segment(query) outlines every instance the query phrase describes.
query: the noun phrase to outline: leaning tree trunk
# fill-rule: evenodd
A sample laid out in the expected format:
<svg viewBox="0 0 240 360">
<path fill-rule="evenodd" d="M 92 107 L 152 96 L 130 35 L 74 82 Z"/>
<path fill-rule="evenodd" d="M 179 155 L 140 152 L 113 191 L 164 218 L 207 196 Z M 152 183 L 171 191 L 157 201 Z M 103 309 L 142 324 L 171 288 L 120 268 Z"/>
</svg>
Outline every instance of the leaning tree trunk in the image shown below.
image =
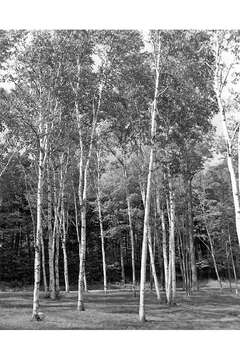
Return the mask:
<svg viewBox="0 0 240 360">
<path fill-rule="evenodd" d="M 161 299 L 159 287 L 159 285 L 157 277 L 155 264 L 153 251 L 152 244 L 151 230 L 150 223 L 148 223 L 148 246 L 150 258 L 150 266 L 151 271 L 150 275 L 152 275 L 154 282 L 155 289 L 157 297 L 157 298 L 160 302 Z M 142 185 L 140 185 L 142 198 L 143 204 L 145 209 L 146 204 L 145 193 L 144 189 Z"/>
<path fill-rule="evenodd" d="M 186 291 L 187 290 L 186 281 L 186 274 L 184 260 L 181 244 L 181 237 L 180 230 L 178 230 L 177 244 L 179 256 L 179 260 L 181 273 L 182 277 L 183 284 L 182 289 Z"/>
<path fill-rule="evenodd" d="M 147 252 L 148 232 L 149 218 L 150 210 L 151 188 L 152 177 L 154 160 L 155 154 L 155 147 L 154 140 L 156 132 L 156 120 L 155 120 L 157 108 L 157 104 L 159 83 L 159 76 L 160 54 L 160 34 L 159 36 L 157 47 L 157 53 L 154 51 L 156 57 L 155 68 L 155 85 L 154 98 L 152 107 L 151 122 L 151 142 L 150 153 L 148 174 L 147 183 L 147 188 L 145 201 L 144 224 L 143 234 L 142 249 L 141 266 L 140 289 L 139 312 L 139 317 L 140 321 L 144 322 L 146 320 L 145 315 L 145 292 L 146 274 Z"/>
<path fill-rule="evenodd" d="M 227 266 L 228 278 L 230 291 L 232 292 L 232 288 L 231 273 L 229 258 L 228 243 L 226 242 L 225 246 L 226 258 L 227 262 Z"/>
<path fill-rule="evenodd" d="M 216 261 L 214 249 L 212 238 L 207 226 L 206 219 L 205 222 L 205 226 L 207 233 L 208 238 L 210 246 L 210 251 L 213 261 L 215 271 L 217 279 L 219 283 L 220 288 L 222 291 L 222 284 L 219 274 Z"/>
<path fill-rule="evenodd" d="M 149 168 L 148 173 L 147 188 L 145 204 L 144 221 L 143 239 L 142 246 L 141 269 L 140 286 L 140 290 L 139 313 L 139 318 L 141 322 L 145 321 L 145 294 L 146 272 L 147 255 L 148 235 L 148 229 L 150 209 L 151 190 L 151 186 L 153 167 L 155 151 L 154 146 L 152 146 L 150 153 Z M 155 120 L 155 115 L 154 118 Z"/>
<path fill-rule="evenodd" d="M 157 277 L 155 263 L 154 259 L 154 255 L 152 245 L 151 229 L 149 224 L 148 229 L 148 246 L 150 258 L 151 269 L 151 273 L 154 281 L 155 290 L 156 292 L 157 298 L 160 302 L 161 298 L 159 286 L 159 283 Z"/>
<path fill-rule="evenodd" d="M 220 45 L 217 39 L 216 61 L 215 80 L 215 91 L 217 99 L 219 110 L 221 120 L 223 129 L 223 133 L 225 141 L 227 153 L 227 163 L 231 181 L 233 199 L 234 203 L 235 215 L 235 223 L 239 246 L 240 246 L 240 207 L 239 190 L 240 190 L 233 164 L 232 143 L 230 138 L 228 129 L 227 124 L 227 120 L 224 105 L 222 101 L 222 91 L 227 79 L 225 79 L 225 83 L 222 83 L 222 77 L 220 60 L 221 54 L 220 56 L 221 50 Z M 240 153 L 240 136 L 238 142 L 238 157 Z M 240 160 L 237 165 L 240 166 Z M 240 173 L 240 169 L 238 169 L 238 174 Z M 240 132 L 240 126 L 238 131 Z M 239 183 L 240 181 L 240 175 L 239 177 Z"/>
</svg>

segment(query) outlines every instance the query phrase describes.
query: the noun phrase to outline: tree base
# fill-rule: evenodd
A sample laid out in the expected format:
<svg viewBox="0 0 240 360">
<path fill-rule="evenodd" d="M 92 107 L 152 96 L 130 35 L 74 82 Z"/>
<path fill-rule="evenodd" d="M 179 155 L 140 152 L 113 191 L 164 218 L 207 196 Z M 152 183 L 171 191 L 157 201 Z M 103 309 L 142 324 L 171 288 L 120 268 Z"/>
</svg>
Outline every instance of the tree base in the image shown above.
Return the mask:
<svg viewBox="0 0 240 360">
<path fill-rule="evenodd" d="M 144 316 L 140 316 L 139 319 L 140 322 L 143 323 L 147 322 L 145 315 Z"/>
<path fill-rule="evenodd" d="M 43 321 L 44 317 L 45 317 L 44 314 L 45 313 L 39 312 L 32 315 L 32 321 Z"/>
<path fill-rule="evenodd" d="M 83 303 L 80 303 L 77 307 L 77 309 L 79 312 L 84 311 L 85 311 L 85 308 Z"/>
</svg>

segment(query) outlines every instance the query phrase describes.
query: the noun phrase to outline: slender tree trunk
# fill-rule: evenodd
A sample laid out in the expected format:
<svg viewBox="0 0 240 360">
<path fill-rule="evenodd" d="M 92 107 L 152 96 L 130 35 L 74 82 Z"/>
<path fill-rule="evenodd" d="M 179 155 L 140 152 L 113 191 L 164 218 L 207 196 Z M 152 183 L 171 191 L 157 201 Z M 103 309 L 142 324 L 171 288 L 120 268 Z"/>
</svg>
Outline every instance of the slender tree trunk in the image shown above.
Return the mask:
<svg viewBox="0 0 240 360">
<path fill-rule="evenodd" d="M 136 284 L 135 265 L 135 254 L 134 237 L 132 221 L 131 209 L 131 205 L 129 195 L 127 180 L 127 173 L 125 161 L 125 157 L 124 156 L 123 174 L 124 172 L 125 186 L 126 195 L 127 205 L 128 214 L 129 226 L 129 231 L 131 246 L 131 254 L 132 274 L 132 283 L 133 293 L 135 297 L 136 295 Z"/>
<path fill-rule="evenodd" d="M 85 268 L 84 275 L 84 280 L 83 278 L 84 286 L 84 291 L 87 292 L 88 292 L 87 278 L 86 275 L 86 270 Z"/>
<path fill-rule="evenodd" d="M 47 216 L 48 226 L 48 245 L 49 265 L 49 286 L 50 298 L 54 300 L 56 298 L 55 285 L 54 261 L 55 245 L 54 236 L 53 238 L 52 221 L 52 195 L 50 177 L 50 170 L 49 165 L 48 163 L 47 170 L 48 191 L 48 212 Z"/>
<path fill-rule="evenodd" d="M 42 199 L 43 183 L 44 163 L 45 159 L 44 155 L 46 155 L 46 142 L 44 143 L 45 138 L 40 138 L 39 143 L 40 148 L 39 152 L 38 171 L 37 197 L 37 214 L 36 233 L 35 248 L 34 271 L 34 279 L 33 302 L 33 309 L 32 318 L 38 320 L 39 318 L 39 299 L 40 281 L 41 259 L 40 255 L 41 251 L 42 233 Z M 40 134 L 42 131 L 42 119 L 40 115 Z"/>
<path fill-rule="evenodd" d="M 226 145 L 227 153 L 227 163 L 230 175 L 234 205 L 235 213 L 235 223 L 239 246 L 240 246 L 240 207 L 239 190 L 239 186 L 234 168 L 232 154 L 232 142 L 231 142 L 227 125 L 227 120 L 224 106 L 221 97 L 222 91 L 224 84 L 221 83 L 222 76 L 221 75 L 220 52 L 221 52 L 220 45 L 221 44 L 217 43 L 216 58 L 215 84 L 215 91 L 217 99 L 219 110 L 221 120 L 222 124 L 224 137 Z M 239 137 L 238 146 L 238 156 L 239 154 L 240 138 Z M 240 169 L 238 169 L 238 173 L 240 173 Z M 240 162 L 237 164 L 240 166 Z M 239 181 L 240 183 L 240 176 Z M 240 127 L 239 130 L 240 132 Z"/>
<path fill-rule="evenodd" d="M 78 283 L 78 302 L 77 307 L 78 311 L 84 311 L 85 309 L 83 297 L 84 278 L 85 272 L 85 266 L 86 246 L 86 204 L 84 204 L 84 199 L 83 201 L 82 208 L 80 208 L 81 220 L 81 234 L 80 253 L 79 252 L 80 258 L 79 276 Z"/>
<path fill-rule="evenodd" d="M 54 167 L 53 168 L 53 189 L 54 209 L 54 217 L 53 238 L 53 245 L 55 248 L 54 266 L 55 280 L 55 292 L 56 296 L 59 296 L 60 292 L 59 277 L 59 244 L 60 228 L 61 228 L 59 220 L 59 208 L 61 196 L 61 188 L 58 195 L 57 194 L 57 188 L 56 173 Z"/>
<path fill-rule="evenodd" d="M 75 192 L 73 187 L 74 200 L 75 212 L 75 224 L 77 236 L 77 238 L 79 246 L 79 259 L 81 259 L 81 243 L 79 231 L 78 217 L 77 204 Z M 87 282 L 85 269 L 84 268 L 84 272 L 81 286 L 83 287 L 84 285 L 84 291 L 86 292 L 88 291 L 87 286 Z M 79 287 L 78 290 L 79 292 Z"/>
<path fill-rule="evenodd" d="M 86 249 L 86 212 L 87 190 L 87 183 L 88 165 L 86 165 L 84 170 L 83 185 L 83 189 L 82 193 L 79 193 L 80 204 L 81 226 L 81 231 L 80 256 L 79 276 L 78 283 L 78 302 L 77 307 L 78 311 L 84 311 L 85 309 L 83 297 L 83 292 L 84 282 L 86 287 L 85 269 Z"/>
<path fill-rule="evenodd" d="M 205 221 L 205 226 L 207 233 L 210 246 L 211 255 L 213 260 L 214 267 L 218 282 L 221 290 L 222 290 L 222 284 L 219 274 L 216 261 L 214 248 L 212 239 L 206 223 Z"/>
<path fill-rule="evenodd" d="M 85 269 L 86 247 L 86 217 L 87 195 L 87 181 L 90 158 L 92 153 L 93 139 L 95 131 L 97 119 L 97 114 L 95 112 L 91 131 L 91 135 L 89 149 L 84 169 L 83 171 L 83 144 L 82 135 L 81 122 L 78 123 L 79 128 L 80 150 L 79 176 L 79 197 L 81 220 L 81 237 L 79 267 L 78 292 L 78 300 L 77 307 L 78 311 L 85 311 L 83 296 L 83 288 Z M 99 100 L 97 111 L 97 113 L 99 109 L 100 105 L 101 94 Z M 78 109 L 77 110 L 78 119 L 79 118 Z"/>
<path fill-rule="evenodd" d="M 98 103 L 96 109 L 93 102 L 93 120 L 91 130 L 90 138 L 89 147 L 85 161 L 85 167 L 83 163 L 84 150 L 82 128 L 82 118 L 80 115 L 77 100 L 75 100 L 76 118 L 77 118 L 79 139 L 80 148 L 79 175 L 79 200 L 81 219 L 81 242 L 80 246 L 79 267 L 78 290 L 78 298 L 77 307 L 78 311 L 84 311 L 83 287 L 85 270 L 86 246 L 86 217 L 87 195 L 87 181 L 89 168 L 89 164 L 92 153 L 93 143 L 98 117 L 98 114 L 100 109 L 102 94 L 103 84 L 103 80 L 99 87 L 99 92 Z M 77 87 L 79 86 L 80 76 L 80 69 L 79 58 L 77 59 L 78 73 L 78 83 Z"/>
<path fill-rule="evenodd" d="M 162 230 L 162 245 L 163 257 L 164 267 L 165 285 L 165 289 L 166 289 L 168 282 L 168 265 L 167 246 L 167 238 L 165 222 L 163 209 L 161 209 L 160 202 L 159 194 L 157 194 L 157 210 L 160 217 Z"/>
<path fill-rule="evenodd" d="M 102 258 L 103 274 L 104 285 L 104 289 L 105 295 L 107 292 L 107 273 L 106 266 L 105 247 L 105 242 L 103 228 L 102 212 L 101 205 L 101 199 L 100 180 L 100 154 L 98 150 L 97 153 L 97 202 L 98 206 L 99 222 L 100 229 L 101 243 Z"/>
<path fill-rule="evenodd" d="M 182 278 L 183 284 L 182 288 L 184 289 L 182 290 L 186 290 L 186 275 L 184 266 L 184 262 L 182 252 L 180 240 L 180 230 L 179 232 L 179 236 L 177 238 L 177 244 L 179 256 L 180 267 Z"/>
<path fill-rule="evenodd" d="M 232 291 L 231 276 L 231 272 L 230 268 L 229 257 L 228 244 L 226 241 L 225 248 L 226 253 L 227 267 L 228 274 L 229 286 L 231 293 Z"/>
<path fill-rule="evenodd" d="M 59 275 L 59 231 L 57 231 L 55 241 L 56 248 L 55 259 L 55 265 L 54 263 L 55 269 L 55 280 L 56 296 L 59 296 L 60 292 Z"/>
<path fill-rule="evenodd" d="M 184 260 L 186 275 L 186 295 L 189 296 L 191 295 L 191 281 L 190 276 L 189 261 L 189 256 L 190 258 L 188 248 L 186 245 L 183 249 L 184 253 Z"/>
<path fill-rule="evenodd" d="M 67 238 L 66 233 L 66 224 L 65 213 L 64 204 L 62 200 L 62 226 L 63 230 L 62 247 L 63 252 L 64 268 L 64 272 L 65 288 L 65 292 L 68 293 L 69 293 L 69 285 L 68 268 L 68 263 L 66 246 L 66 242 Z"/>
<path fill-rule="evenodd" d="M 171 175 L 168 172 L 169 190 L 169 206 L 170 216 L 169 243 L 169 273 L 171 273 L 171 282 L 169 281 L 172 293 L 169 302 L 169 304 L 173 304 L 175 303 L 176 291 L 176 280 L 175 259 L 175 205 L 174 194 Z"/>
<path fill-rule="evenodd" d="M 152 107 L 151 122 L 151 145 L 150 150 L 149 165 L 147 183 L 147 188 L 145 201 L 144 224 L 143 234 L 142 249 L 141 266 L 140 289 L 139 312 L 139 318 L 142 323 L 146 320 L 145 315 L 145 294 L 146 272 L 147 252 L 148 232 L 149 218 L 150 210 L 151 188 L 152 177 L 154 161 L 155 153 L 155 149 L 154 138 L 156 134 L 156 120 L 155 120 L 157 108 L 157 104 L 159 83 L 159 76 L 160 54 L 160 45 L 161 47 L 160 38 L 160 33 L 159 35 L 157 47 L 157 53 L 154 49 L 155 61 L 155 85 L 154 98 Z"/>
<path fill-rule="evenodd" d="M 190 259 L 191 268 L 192 290 L 197 292 L 198 288 L 197 273 L 196 263 L 195 250 L 195 246 L 193 236 L 193 227 L 192 206 L 192 188 L 191 179 L 187 179 L 187 199 L 188 219 L 188 224 L 189 224 L 188 228 L 189 234 L 188 232 L 189 237 L 189 241 Z"/>
<path fill-rule="evenodd" d="M 46 272 L 45 255 L 45 250 L 43 236 L 41 239 L 41 247 L 42 263 L 43 280 L 44 285 L 44 289 L 45 297 L 48 297 L 48 290 L 47 279 Z"/>
<path fill-rule="evenodd" d="M 229 227 L 228 225 L 228 230 L 229 246 L 231 259 L 234 276 L 235 284 L 235 292 L 237 296 L 238 294 L 238 280 L 236 275 L 236 271 L 233 255 L 232 247 L 231 243 L 231 239 Z"/>
<path fill-rule="evenodd" d="M 148 235 L 148 225 L 149 221 L 150 205 L 151 190 L 151 186 L 153 167 L 154 155 L 155 151 L 152 147 L 150 154 L 149 168 L 147 185 L 146 202 L 144 219 L 144 223 L 143 240 L 142 247 L 141 268 L 140 289 L 139 315 L 139 317 L 140 321 L 144 322 L 146 320 L 145 317 L 145 294 L 146 272 L 147 253 Z"/>
<path fill-rule="evenodd" d="M 152 240 L 150 223 L 148 223 L 148 246 L 150 258 L 150 278 L 152 275 L 154 282 L 155 290 L 156 292 L 157 298 L 160 302 L 161 298 L 160 293 L 158 280 L 157 277 L 155 265 L 154 256 L 152 245 Z M 146 203 L 146 198 L 144 189 L 142 185 L 141 186 L 141 191 L 142 199 L 144 207 L 145 209 Z M 150 279 L 150 288 L 151 286 L 151 277 Z"/>
<path fill-rule="evenodd" d="M 166 287 L 166 295 L 167 303 L 170 304 L 172 303 L 172 266 L 171 261 L 172 263 L 172 258 L 171 256 L 169 257 L 168 272 L 168 281 Z M 169 248 L 170 250 L 170 245 Z M 170 255 L 170 253 L 168 254 Z"/>
<path fill-rule="evenodd" d="M 125 273 L 124 262 L 124 258 L 123 249 L 122 242 L 121 240 L 119 241 L 120 247 L 120 257 L 121 269 L 121 273 L 122 285 L 126 286 L 125 285 L 126 282 L 125 277 Z"/>
<path fill-rule="evenodd" d="M 160 302 L 161 299 L 159 287 L 159 285 L 156 272 L 154 257 L 152 246 L 151 229 L 149 224 L 148 229 L 148 245 L 150 258 L 150 262 L 151 268 L 150 266 L 152 276 L 154 281 L 155 290 L 156 292 L 157 298 Z"/>
</svg>

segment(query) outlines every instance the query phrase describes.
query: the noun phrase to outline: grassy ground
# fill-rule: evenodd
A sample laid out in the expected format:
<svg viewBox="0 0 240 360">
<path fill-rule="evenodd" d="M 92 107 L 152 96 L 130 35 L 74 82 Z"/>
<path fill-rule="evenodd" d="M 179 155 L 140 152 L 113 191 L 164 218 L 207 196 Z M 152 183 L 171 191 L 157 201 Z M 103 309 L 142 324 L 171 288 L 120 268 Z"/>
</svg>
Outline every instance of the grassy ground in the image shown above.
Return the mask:
<svg viewBox="0 0 240 360">
<path fill-rule="evenodd" d="M 129 290 L 119 289 L 112 290 L 109 294 L 105 295 L 102 291 L 90 290 L 85 296 L 86 311 L 78 313 L 76 309 L 77 297 L 77 292 L 72 292 L 55 301 L 41 297 L 41 310 L 45 315 L 44 321 L 31 321 L 32 297 L 32 291 L 0 292 L 0 329 L 90 329 L 150 329 L 154 330 L 161 329 L 167 330 L 174 329 L 236 329 L 240 330 L 240 298 L 229 291 L 229 289 L 224 289 L 221 294 L 219 289 L 208 288 L 206 287 L 190 297 L 186 297 L 184 292 L 178 290 L 177 297 L 177 306 L 169 307 L 165 304 L 159 304 L 156 299 L 155 293 L 148 291 L 146 295 L 146 306 L 147 322 L 143 324 L 139 323 L 138 318 L 138 295 L 135 299 Z"/>
</svg>

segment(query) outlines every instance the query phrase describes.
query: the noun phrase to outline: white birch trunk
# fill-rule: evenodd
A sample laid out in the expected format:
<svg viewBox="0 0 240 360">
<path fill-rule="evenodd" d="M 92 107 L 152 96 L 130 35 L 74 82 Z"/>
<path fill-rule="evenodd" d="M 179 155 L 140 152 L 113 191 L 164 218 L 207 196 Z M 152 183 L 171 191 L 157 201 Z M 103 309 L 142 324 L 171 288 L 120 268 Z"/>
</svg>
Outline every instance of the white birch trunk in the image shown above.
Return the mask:
<svg viewBox="0 0 240 360">
<path fill-rule="evenodd" d="M 129 226 L 129 231 L 131 247 L 131 254 L 132 274 L 132 283 L 133 293 L 135 297 L 136 295 L 136 285 L 135 266 L 135 255 L 134 238 L 133 227 L 132 223 L 131 206 L 129 195 L 127 180 L 127 172 L 126 167 L 125 158 L 124 156 L 123 174 L 124 174 L 125 186 L 127 205 L 128 214 Z"/>
<path fill-rule="evenodd" d="M 239 191 L 240 175 L 238 180 L 238 182 L 234 168 L 232 156 L 232 146 L 227 125 L 227 121 L 226 117 L 225 110 L 222 100 L 222 91 L 225 84 L 222 84 L 221 63 L 220 65 L 221 50 L 220 45 L 218 39 L 216 41 L 217 50 L 216 48 L 216 59 L 215 82 L 215 91 L 217 99 L 221 121 L 222 123 L 224 137 L 226 145 L 227 153 L 227 163 L 230 175 L 234 205 L 235 213 L 235 223 L 239 246 L 240 246 L 240 208 Z M 239 156 L 240 151 L 239 146 L 240 144 L 238 140 L 238 167 L 240 163 Z"/>
<path fill-rule="evenodd" d="M 237 296 L 238 294 L 238 280 L 237 278 L 235 265 L 234 261 L 232 248 L 231 244 L 231 240 L 229 228 L 228 226 L 228 231 L 229 243 L 230 253 L 232 265 L 234 275 L 235 285 L 235 292 Z"/>
<path fill-rule="evenodd" d="M 104 285 L 104 289 L 105 295 L 107 292 L 107 275 L 106 266 L 105 247 L 105 242 L 103 228 L 102 212 L 101 207 L 101 199 L 100 180 L 100 154 L 97 150 L 97 202 L 98 206 L 99 222 L 100 229 L 101 243 L 102 258 L 103 274 Z"/>
<path fill-rule="evenodd" d="M 153 250 L 152 246 L 152 242 L 151 229 L 149 222 L 148 225 L 148 245 L 150 260 L 150 264 L 151 274 L 149 275 L 152 275 L 154 282 L 155 289 L 157 297 L 157 298 L 160 302 L 161 298 L 159 286 L 159 283 L 157 277 L 155 263 Z M 141 190 L 142 199 L 144 207 L 145 209 L 145 193 L 143 187 L 144 186 L 140 186 Z"/>
<path fill-rule="evenodd" d="M 75 102 L 76 114 L 78 125 L 80 148 L 79 176 L 79 197 L 81 220 L 81 241 L 79 253 L 79 267 L 78 290 L 78 298 L 77 307 L 78 311 L 85 311 L 83 295 L 83 289 L 85 269 L 86 247 L 86 217 L 87 195 L 87 182 L 89 167 L 90 159 L 92 154 L 93 142 L 98 117 L 98 113 L 100 108 L 102 92 L 103 86 L 101 82 L 99 89 L 99 94 L 98 103 L 96 111 L 93 106 L 93 121 L 91 131 L 89 147 L 88 152 L 86 158 L 84 169 L 83 168 L 83 148 L 82 127 L 81 118 L 78 107 L 77 102 Z"/>
<path fill-rule="evenodd" d="M 47 152 L 47 144 L 48 146 L 47 139 L 48 141 L 47 134 L 47 129 L 48 131 L 47 125 L 43 126 L 43 120 L 40 112 L 39 121 L 39 131 L 40 135 L 39 144 L 39 149 L 38 172 L 37 198 L 37 219 L 36 228 L 35 247 L 34 270 L 34 279 L 33 302 L 33 307 L 32 318 L 40 321 L 39 312 L 39 307 L 40 303 L 39 302 L 40 282 L 41 260 L 41 255 L 42 233 L 42 197 L 43 187 L 44 165 L 46 160 Z M 45 136 L 41 136 L 44 131 Z"/>
<path fill-rule="evenodd" d="M 157 277 L 155 263 L 153 250 L 152 245 L 151 229 L 149 224 L 148 229 L 148 246 L 150 258 L 151 270 L 154 281 L 155 290 L 156 292 L 157 298 L 160 302 L 161 298 L 159 286 L 159 283 Z"/>
<path fill-rule="evenodd" d="M 167 246 L 167 240 L 166 227 L 165 222 L 163 209 L 161 209 L 159 194 L 157 194 L 157 210 L 161 220 L 162 234 L 162 250 L 163 254 L 164 270 L 165 285 L 165 289 L 166 289 L 168 282 L 168 265 Z"/>
<path fill-rule="evenodd" d="M 121 282 L 124 287 L 125 285 L 125 275 L 124 260 L 123 248 L 121 240 L 120 239 L 119 245 L 120 243 L 120 255 L 121 271 Z"/>
<path fill-rule="evenodd" d="M 198 288 L 197 273 L 196 263 L 195 250 L 195 246 L 193 236 L 193 228 L 192 207 L 192 190 L 191 179 L 187 180 L 187 205 L 188 219 L 189 227 L 188 225 L 189 235 L 189 244 L 190 256 L 191 270 L 192 290 L 197 292 Z"/>
<path fill-rule="evenodd" d="M 215 271 L 220 288 L 222 291 L 222 284 L 219 274 L 217 265 L 216 261 L 214 248 L 212 238 L 207 226 L 206 219 L 205 221 L 205 226 L 207 233 L 209 241 L 210 247 L 210 251 L 213 261 Z"/>
<path fill-rule="evenodd" d="M 55 287 L 55 282 L 54 263 L 55 243 L 53 238 L 52 223 L 52 196 L 50 178 L 50 172 L 49 165 L 48 163 L 47 170 L 48 191 L 48 216 L 47 214 L 48 220 L 48 245 L 49 265 L 49 286 L 50 298 L 54 300 L 56 298 Z"/>
<path fill-rule="evenodd" d="M 65 292 L 68 293 L 69 293 L 69 286 L 68 269 L 68 262 L 66 246 L 66 242 L 67 238 L 66 233 L 66 226 L 65 211 L 63 201 L 62 202 L 62 226 L 63 230 L 62 247 L 63 252 L 64 268 L 64 274 L 65 288 Z"/>
<path fill-rule="evenodd" d="M 168 298 L 168 302 L 169 304 L 173 304 L 175 303 L 176 291 L 176 280 L 175 259 L 175 205 L 174 194 L 171 175 L 170 174 L 168 169 L 169 192 L 169 213 L 170 217 L 169 222 L 169 265 L 168 286 L 168 291 L 169 293 Z"/>
<path fill-rule="evenodd" d="M 48 290 L 47 279 L 46 272 L 45 255 L 45 250 L 43 237 L 41 237 L 41 247 L 42 263 L 42 267 L 43 279 L 44 289 L 45 297 L 48 297 Z"/>
<path fill-rule="evenodd" d="M 43 150 L 41 147 L 41 139 L 40 141 L 39 161 L 38 166 L 38 174 L 37 197 L 37 216 L 36 233 L 35 248 L 34 271 L 34 281 L 33 304 L 33 313 L 32 315 L 34 319 L 38 319 L 39 307 L 39 298 L 40 280 L 40 276 L 41 260 L 40 255 L 41 249 L 42 227 L 42 199 L 43 177 Z"/>
<path fill-rule="evenodd" d="M 147 187 L 145 203 L 144 223 L 143 236 L 142 246 L 141 267 L 140 289 L 139 312 L 139 318 L 142 323 L 146 320 L 145 315 L 145 294 L 146 272 L 147 252 L 148 230 L 149 218 L 150 210 L 151 188 L 152 176 L 154 160 L 155 152 L 154 137 L 156 133 L 156 121 L 155 121 L 157 105 L 158 90 L 159 84 L 159 75 L 160 53 L 160 36 L 159 38 L 158 49 L 158 53 L 156 56 L 156 61 L 155 88 L 153 104 L 152 108 L 151 125 L 151 143 L 152 141 L 150 152 L 149 165 L 147 183 Z"/>
</svg>

